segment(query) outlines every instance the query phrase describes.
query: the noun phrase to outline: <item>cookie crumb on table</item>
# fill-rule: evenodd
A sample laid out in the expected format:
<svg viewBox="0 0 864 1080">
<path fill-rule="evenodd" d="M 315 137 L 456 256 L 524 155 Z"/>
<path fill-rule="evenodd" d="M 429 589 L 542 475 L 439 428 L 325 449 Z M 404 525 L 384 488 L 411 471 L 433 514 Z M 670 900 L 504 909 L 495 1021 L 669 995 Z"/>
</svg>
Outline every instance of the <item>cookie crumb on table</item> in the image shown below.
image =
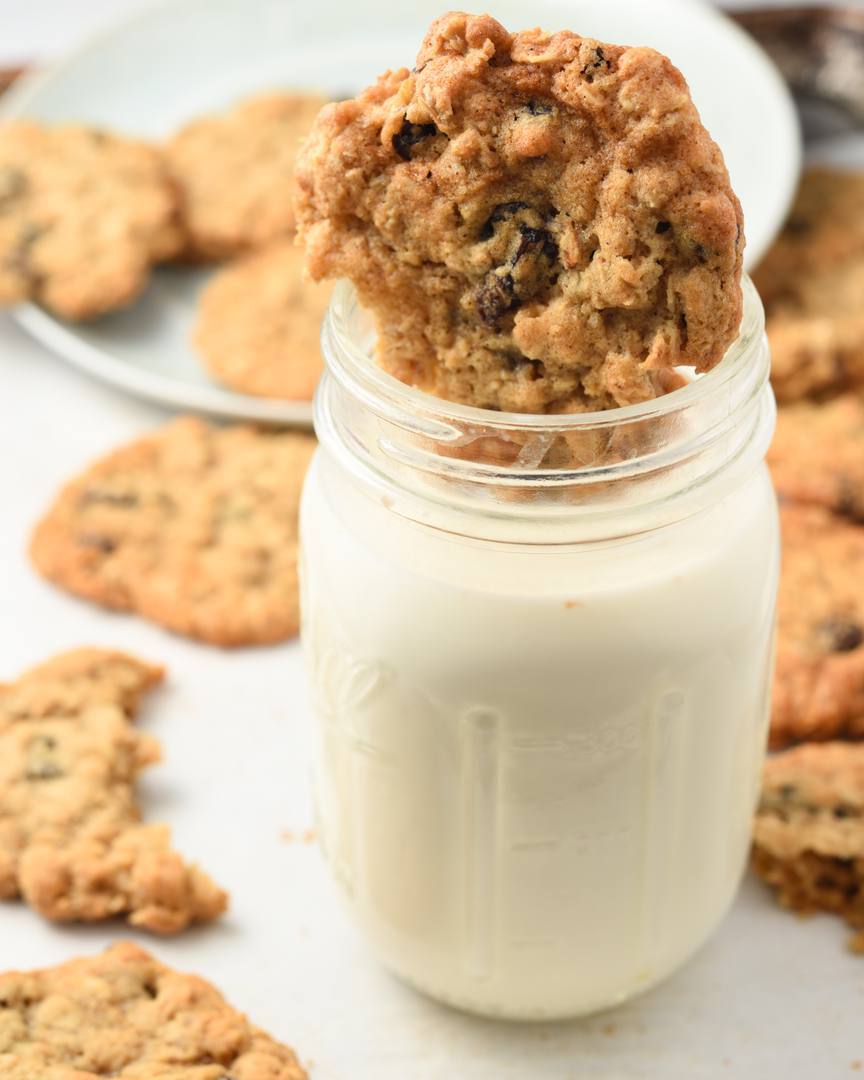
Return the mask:
<svg viewBox="0 0 864 1080">
<path fill-rule="evenodd" d="M 194 418 L 181 418 L 105 456 L 67 485 L 35 529 L 31 543 L 31 560 L 45 577 L 70 592 L 112 609 L 137 613 L 177 633 L 222 646 L 273 643 L 296 634 L 299 624 L 297 569 L 299 503 L 303 479 L 316 444 L 312 435 L 235 425 L 218 427 Z"/>
<path fill-rule="evenodd" d="M 510 35 L 492 16 L 450 12 L 431 24 L 413 69 L 387 73 L 358 97 L 323 108 L 301 150 L 296 167 L 298 227 L 313 278 L 349 277 L 377 319 L 379 360 L 389 372 L 438 396 L 487 408 L 537 412 L 565 412 L 624 405 L 650 398 L 681 384 L 673 369 L 683 363 L 704 371 L 718 362 L 737 334 L 742 313 L 741 270 L 744 240 L 741 210 L 720 153 L 700 122 L 683 77 L 667 59 L 652 50 L 604 44 L 566 31 L 550 35 L 535 29 Z"/>
<path fill-rule="evenodd" d="M 109 1076 L 124 1080 L 306 1080 L 307 1075 L 292 1050 L 252 1024 L 228 1004 L 216 988 L 202 978 L 173 971 L 131 942 L 118 942 L 96 957 L 71 960 L 55 967 L 26 972 L 12 971 L 0 974 L 0 1074 L 7 1080 L 88 1080 Z"/>
<path fill-rule="evenodd" d="M 24 673 L 15 682 L 0 685 L 0 899 L 22 898 L 38 913 L 54 921 L 96 921 L 124 915 L 132 925 L 158 933 L 176 933 L 191 923 L 214 920 L 225 909 L 228 898 L 201 869 L 186 863 L 172 850 L 167 826 L 142 824 L 134 793 L 137 773 L 160 758 L 158 742 L 131 726 L 141 696 L 162 680 L 162 669 L 121 653 L 95 649 L 79 649 L 54 658 Z"/>
<path fill-rule="evenodd" d="M 317 830 L 313 828 L 307 828 L 301 831 L 286 828 L 280 831 L 280 840 L 287 844 L 299 843 L 305 846 L 313 844 L 317 841 Z"/>
</svg>

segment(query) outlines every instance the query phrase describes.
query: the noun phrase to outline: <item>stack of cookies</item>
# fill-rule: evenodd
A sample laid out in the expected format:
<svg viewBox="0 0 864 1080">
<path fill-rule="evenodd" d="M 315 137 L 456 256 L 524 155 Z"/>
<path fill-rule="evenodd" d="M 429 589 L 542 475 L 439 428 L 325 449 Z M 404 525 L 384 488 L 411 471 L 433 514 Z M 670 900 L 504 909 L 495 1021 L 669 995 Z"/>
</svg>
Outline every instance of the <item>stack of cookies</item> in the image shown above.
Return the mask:
<svg viewBox="0 0 864 1080">
<path fill-rule="evenodd" d="M 781 503 L 783 561 L 778 608 L 777 655 L 771 729 L 772 756 L 766 764 L 764 790 L 755 828 L 754 867 L 776 889 L 782 904 L 801 912 L 825 910 L 841 913 L 857 931 L 864 931 L 864 741 L 864 687 L 864 175 L 820 169 L 807 171 L 784 231 L 754 276 L 765 303 L 772 354 L 772 379 L 779 405 L 777 431 L 768 459 Z M 864 934 L 859 933 L 854 945 L 864 947 Z"/>
<path fill-rule="evenodd" d="M 166 261 L 199 262 L 231 261 L 204 289 L 192 338 L 210 376 L 235 391 L 275 398 L 310 400 L 322 368 L 318 337 L 330 290 L 302 279 L 302 252 L 293 245 L 294 219 L 291 194 L 296 148 L 326 99 L 313 93 L 274 92 L 250 99 L 225 112 L 194 120 L 161 147 L 82 125 L 49 126 L 24 120 L 0 124 L 0 306 L 32 299 L 68 320 L 90 320 L 133 303 L 145 289 L 153 266 Z"/>
</svg>

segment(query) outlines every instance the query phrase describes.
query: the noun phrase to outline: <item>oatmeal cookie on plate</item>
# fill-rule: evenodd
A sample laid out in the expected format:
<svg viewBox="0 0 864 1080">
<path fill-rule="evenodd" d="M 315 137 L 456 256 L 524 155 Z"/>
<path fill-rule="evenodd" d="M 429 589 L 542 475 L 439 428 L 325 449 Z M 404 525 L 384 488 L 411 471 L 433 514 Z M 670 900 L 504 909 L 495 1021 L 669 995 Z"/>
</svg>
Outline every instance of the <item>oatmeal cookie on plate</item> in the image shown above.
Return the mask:
<svg viewBox="0 0 864 1080">
<path fill-rule="evenodd" d="M 238 392 L 288 400 L 311 400 L 323 367 L 320 342 L 321 328 L 329 296 L 328 286 L 306 280 L 303 275 L 303 252 L 289 239 L 231 264 L 218 272 L 202 292 L 193 339 L 209 373 L 220 382 Z"/>
<path fill-rule="evenodd" d="M 162 157 L 154 147 L 137 140 L 82 125 L 46 125 L 26 120 L 0 122 L 0 306 L 35 300 L 66 320 L 87 320 L 132 303 L 145 288 L 153 264 L 176 255 L 181 247 L 177 200 Z"/>
<path fill-rule="evenodd" d="M 294 92 L 260 94 L 223 112 L 202 117 L 189 123 L 168 142 L 166 153 L 170 171 L 179 189 L 188 255 L 199 258 L 227 258 L 290 235 L 295 225 L 291 189 L 297 145 L 327 99 L 317 94 Z"/>
</svg>

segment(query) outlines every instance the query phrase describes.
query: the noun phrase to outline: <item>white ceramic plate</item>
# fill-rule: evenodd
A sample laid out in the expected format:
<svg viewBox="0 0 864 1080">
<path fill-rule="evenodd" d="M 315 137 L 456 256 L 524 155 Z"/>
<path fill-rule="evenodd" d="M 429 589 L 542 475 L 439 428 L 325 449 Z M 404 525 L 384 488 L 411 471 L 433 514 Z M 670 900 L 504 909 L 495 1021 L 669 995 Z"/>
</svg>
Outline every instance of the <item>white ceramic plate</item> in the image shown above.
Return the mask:
<svg viewBox="0 0 864 1080">
<path fill-rule="evenodd" d="M 276 87 L 316 87 L 338 95 L 358 90 L 386 68 L 411 63 L 425 26 L 447 6 L 442 0 L 366 0 L 362 3 L 327 0 L 176 0 L 150 8 L 99 36 L 54 70 L 24 79 L 6 98 L 3 113 L 23 113 L 49 121 L 82 120 L 149 137 L 163 137 L 197 113 L 229 104 L 243 95 Z M 783 220 L 798 171 L 800 155 L 797 121 L 789 95 L 768 59 L 748 37 L 716 11 L 693 0 L 620 0 L 499 0 L 483 5 L 512 29 L 539 24 L 551 30 L 568 27 L 587 35 L 621 43 L 649 44 L 667 53 L 686 75 L 707 127 L 722 148 L 746 213 L 749 265 L 759 258 Z M 311 405 L 243 396 L 222 388 L 208 378 L 188 342 L 202 272 L 160 268 L 145 296 L 133 307 L 88 325 L 66 324 L 34 305 L 21 307 L 17 317 L 30 333 L 73 364 L 128 391 L 172 407 L 269 422 L 310 423 Z"/>
</svg>

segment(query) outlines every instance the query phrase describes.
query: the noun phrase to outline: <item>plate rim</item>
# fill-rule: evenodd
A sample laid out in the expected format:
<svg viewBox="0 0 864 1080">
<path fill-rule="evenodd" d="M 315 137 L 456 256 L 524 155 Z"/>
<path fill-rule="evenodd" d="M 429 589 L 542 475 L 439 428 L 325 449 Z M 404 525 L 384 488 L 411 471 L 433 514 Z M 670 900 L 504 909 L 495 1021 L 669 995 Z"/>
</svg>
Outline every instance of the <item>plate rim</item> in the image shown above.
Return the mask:
<svg viewBox="0 0 864 1080">
<path fill-rule="evenodd" d="M 66 323 L 35 303 L 27 302 L 10 309 L 11 318 L 34 339 L 45 346 L 54 355 L 101 382 L 124 392 L 162 406 L 228 419 L 313 429 L 313 402 L 268 398 L 244 394 L 216 385 L 198 385 L 135 366 L 84 340 L 75 332 L 74 324 Z M 0 119 L 22 116 L 39 93 L 94 49 L 110 41 L 116 34 L 128 32 L 138 23 L 176 7 L 176 0 L 149 0 L 136 9 L 106 20 L 105 24 L 62 55 L 20 76 L 0 99 Z"/>
<path fill-rule="evenodd" d="M 180 382 L 160 372 L 141 369 L 82 339 L 65 324 L 35 304 L 29 303 L 13 309 L 11 313 L 15 321 L 33 337 L 48 347 L 52 353 L 95 378 L 134 395 L 161 405 L 227 418 L 290 426 L 311 427 L 313 414 L 312 401 L 293 401 L 250 396 L 219 387 Z M 181 401 L 177 391 L 178 385 L 184 388 Z"/>
</svg>

